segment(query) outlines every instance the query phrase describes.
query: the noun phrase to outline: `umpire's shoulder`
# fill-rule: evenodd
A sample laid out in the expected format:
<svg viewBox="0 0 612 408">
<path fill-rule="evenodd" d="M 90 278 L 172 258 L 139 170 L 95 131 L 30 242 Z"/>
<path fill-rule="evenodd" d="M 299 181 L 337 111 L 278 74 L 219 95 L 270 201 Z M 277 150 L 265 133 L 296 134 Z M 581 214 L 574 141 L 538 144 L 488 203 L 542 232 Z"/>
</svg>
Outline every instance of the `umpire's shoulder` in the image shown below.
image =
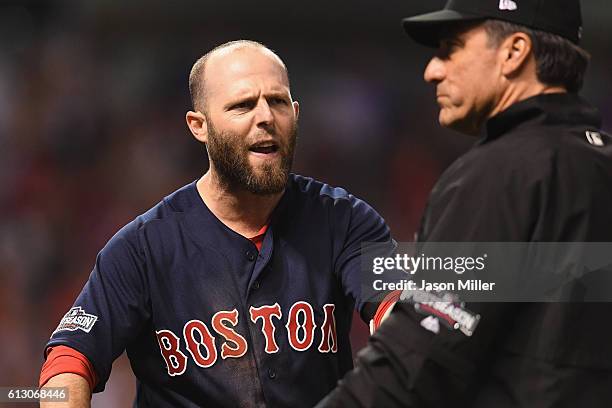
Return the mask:
<svg viewBox="0 0 612 408">
<path fill-rule="evenodd" d="M 450 167 L 458 172 L 463 180 L 483 184 L 495 185 L 501 189 L 509 183 L 520 183 L 541 181 L 550 177 L 561 152 L 569 151 L 564 135 L 555 134 L 545 127 L 537 128 L 532 127 L 524 129 L 518 129 L 491 141 L 485 140 L 477 144 Z"/>
<path fill-rule="evenodd" d="M 603 173 L 609 174 L 612 161 L 612 139 L 605 133 L 593 130 L 584 125 L 563 125 L 552 126 L 545 123 L 538 126 L 528 127 L 515 131 L 499 140 L 489 144 L 486 158 L 482 159 L 481 168 L 486 166 L 491 169 L 507 169 L 514 175 L 521 175 L 533 178 L 548 179 L 552 177 L 587 177 L 601 175 L 604 168 Z"/>
</svg>

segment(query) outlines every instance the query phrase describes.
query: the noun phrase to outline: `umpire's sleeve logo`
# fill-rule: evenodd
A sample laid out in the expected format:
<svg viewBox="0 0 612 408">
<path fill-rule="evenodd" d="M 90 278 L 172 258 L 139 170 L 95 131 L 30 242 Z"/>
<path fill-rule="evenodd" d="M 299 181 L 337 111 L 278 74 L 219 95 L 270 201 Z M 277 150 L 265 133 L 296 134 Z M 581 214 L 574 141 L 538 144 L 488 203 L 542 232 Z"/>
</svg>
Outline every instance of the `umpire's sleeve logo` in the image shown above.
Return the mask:
<svg viewBox="0 0 612 408">
<path fill-rule="evenodd" d="M 72 331 L 81 330 L 87 333 L 91 330 L 98 318 L 97 316 L 90 314 L 86 313 L 80 306 L 71 308 L 64 316 L 55 331 L 52 333 L 54 334 L 61 331 Z"/>
</svg>

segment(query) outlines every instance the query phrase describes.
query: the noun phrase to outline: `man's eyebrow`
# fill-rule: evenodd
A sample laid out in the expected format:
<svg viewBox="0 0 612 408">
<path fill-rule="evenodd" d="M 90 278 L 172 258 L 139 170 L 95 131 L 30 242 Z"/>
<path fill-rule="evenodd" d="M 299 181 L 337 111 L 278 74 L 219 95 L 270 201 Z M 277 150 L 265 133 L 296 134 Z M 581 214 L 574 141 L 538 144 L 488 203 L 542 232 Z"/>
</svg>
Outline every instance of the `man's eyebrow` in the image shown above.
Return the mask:
<svg viewBox="0 0 612 408">
<path fill-rule="evenodd" d="M 267 97 L 275 97 L 288 98 L 289 96 L 288 92 L 281 90 L 274 90 L 263 94 Z"/>
<path fill-rule="evenodd" d="M 232 98 L 224 105 L 224 110 L 228 110 L 234 106 L 235 105 L 243 103 L 256 102 L 258 98 L 257 96 L 250 94 L 242 94 L 244 95 L 239 95 Z"/>
<path fill-rule="evenodd" d="M 460 36 L 450 36 L 442 38 L 441 38 L 439 42 L 442 46 L 442 44 L 448 45 L 449 44 L 461 45 L 461 46 L 465 44 L 465 40 Z"/>
<path fill-rule="evenodd" d="M 223 106 L 224 110 L 228 110 L 237 104 L 246 103 L 256 103 L 259 97 L 259 94 L 254 94 L 248 90 L 244 92 L 239 92 L 235 95 L 230 98 Z M 270 91 L 263 94 L 264 98 L 277 97 L 275 98 L 290 99 L 290 94 L 287 90 L 281 89 L 275 89 Z"/>
<path fill-rule="evenodd" d="M 448 42 L 453 42 L 461 44 L 465 44 L 465 33 L 478 24 L 476 23 L 454 23 L 456 24 L 451 24 L 445 27 L 441 28 L 439 34 L 438 33 L 439 42 L 445 41 Z"/>
</svg>

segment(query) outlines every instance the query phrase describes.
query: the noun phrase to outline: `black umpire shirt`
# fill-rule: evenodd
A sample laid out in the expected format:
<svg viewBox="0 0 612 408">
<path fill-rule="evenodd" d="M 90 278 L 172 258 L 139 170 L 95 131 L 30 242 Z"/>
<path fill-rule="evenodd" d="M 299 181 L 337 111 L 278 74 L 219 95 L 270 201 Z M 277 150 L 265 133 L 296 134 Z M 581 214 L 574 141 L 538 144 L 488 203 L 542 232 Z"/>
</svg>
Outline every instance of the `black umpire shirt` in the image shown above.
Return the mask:
<svg viewBox="0 0 612 408">
<path fill-rule="evenodd" d="M 406 407 L 608 407 L 612 402 L 612 303 L 469 303 L 466 307 L 482 316 L 473 336 L 441 328 L 436 335 L 419 325 L 423 318 L 409 303 L 398 303 L 393 312 L 359 355 L 357 366 L 319 406 Z M 612 242 L 612 137 L 599 131 L 600 121 L 598 112 L 575 94 L 548 94 L 533 97 L 515 104 L 487 122 L 485 136 L 442 175 L 432 192 L 423 218 L 419 236 L 420 242 L 492 242 L 509 241 L 532 242 L 589 241 Z"/>
</svg>

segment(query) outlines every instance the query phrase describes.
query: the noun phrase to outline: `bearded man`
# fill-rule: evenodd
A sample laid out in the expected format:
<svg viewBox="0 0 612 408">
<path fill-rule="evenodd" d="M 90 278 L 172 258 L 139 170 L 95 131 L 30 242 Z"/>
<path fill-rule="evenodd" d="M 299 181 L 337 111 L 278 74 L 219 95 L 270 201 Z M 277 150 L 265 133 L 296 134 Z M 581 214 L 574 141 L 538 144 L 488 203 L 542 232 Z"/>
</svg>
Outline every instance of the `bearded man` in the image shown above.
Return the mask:
<svg viewBox="0 0 612 408">
<path fill-rule="evenodd" d="M 360 251 L 362 242 L 392 242 L 385 222 L 369 205 L 345 191 L 290 172 L 296 139 L 299 104 L 291 98 L 287 69 L 279 57 L 267 47 L 252 41 L 233 41 L 213 49 L 194 64 L 189 80 L 193 109 L 186 114 L 187 125 L 196 139 L 206 144 L 210 165 L 208 171 L 198 180 L 173 193 L 120 230 L 100 252 L 88 282 L 45 346 L 46 361 L 41 374 L 41 387 L 69 386 L 70 397 L 65 406 L 89 406 L 92 392 L 103 391 L 113 360 L 126 350 L 138 382 L 135 406 L 211 407 L 312 406 L 326 394 L 353 365 L 349 334 L 353 308 L 368 322 L 377 306 L 360 295 Z"/>
</svg>

